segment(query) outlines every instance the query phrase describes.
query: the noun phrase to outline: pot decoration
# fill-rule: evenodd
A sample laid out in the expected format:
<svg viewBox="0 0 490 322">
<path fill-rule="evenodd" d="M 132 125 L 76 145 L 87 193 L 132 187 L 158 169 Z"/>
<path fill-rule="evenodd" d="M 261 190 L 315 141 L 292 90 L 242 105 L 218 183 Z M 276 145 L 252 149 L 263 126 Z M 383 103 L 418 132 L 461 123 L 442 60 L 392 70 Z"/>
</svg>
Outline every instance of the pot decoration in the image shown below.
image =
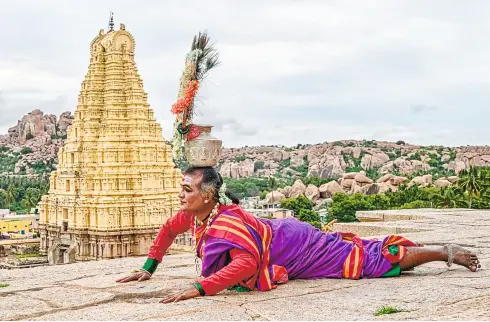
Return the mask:
<svg viewBox="0 0 490 322">
<path fill-rule="evenodd" d="M 186 140 L 184 147 L 185 156 L 188 162 L 191 166 L 202 167 L 209 167 L 216 166 L 221 156 L 222 146 L 222 141 L 216 138 L 211 135 L 211 130 L 213 126 L 209 125 L 194 125 L 199 129 L 200 135 L 191 140 Z"/>
</svg>

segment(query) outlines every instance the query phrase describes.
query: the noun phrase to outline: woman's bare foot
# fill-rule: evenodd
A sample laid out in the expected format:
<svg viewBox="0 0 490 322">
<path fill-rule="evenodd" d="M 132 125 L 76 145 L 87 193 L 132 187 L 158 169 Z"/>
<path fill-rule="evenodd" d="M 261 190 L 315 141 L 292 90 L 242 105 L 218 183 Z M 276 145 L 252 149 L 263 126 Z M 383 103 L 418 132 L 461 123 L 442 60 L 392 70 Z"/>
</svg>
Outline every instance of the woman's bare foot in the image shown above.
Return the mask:
<svg viewBox="0 0 490 322">
<path fill-rule="evenodd" d="M 453 263 L 466 267 L 471 271 L 474 272 L 481 267 L 479 260 L 476 254 L 459 246 L 454 244 L 445 245 L 448 257 L 447 264 L 449 267 Z"/>
</svg>

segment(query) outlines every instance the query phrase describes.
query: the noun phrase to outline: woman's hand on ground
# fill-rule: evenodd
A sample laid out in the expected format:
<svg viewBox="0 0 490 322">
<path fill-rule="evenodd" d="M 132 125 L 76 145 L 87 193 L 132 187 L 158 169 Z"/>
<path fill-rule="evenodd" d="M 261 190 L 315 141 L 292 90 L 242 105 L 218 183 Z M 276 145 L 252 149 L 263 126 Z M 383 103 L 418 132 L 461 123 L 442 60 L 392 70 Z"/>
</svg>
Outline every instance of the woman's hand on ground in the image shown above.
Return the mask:
<svg viewBox="0 0 490 322">
<path fill-rule="evenodd" d="M 139 282 L 147 280 L 151 278 L 151 276 L 148 272 L 144 271 L 139 271 L 135 273 L 120 279 L 116 280 L 117 283 L 124 283 L 137 280 Z"/>
<path fill-rule="evenodd" d="M 198 290 L 193 286 L 183 291 L 179 291 L 172 294 L 164 298 L 160 303 L 166 303 L 164 304 L 181 301 L 189 299 L 200 296 L 200 294 Z"/>
</svg>

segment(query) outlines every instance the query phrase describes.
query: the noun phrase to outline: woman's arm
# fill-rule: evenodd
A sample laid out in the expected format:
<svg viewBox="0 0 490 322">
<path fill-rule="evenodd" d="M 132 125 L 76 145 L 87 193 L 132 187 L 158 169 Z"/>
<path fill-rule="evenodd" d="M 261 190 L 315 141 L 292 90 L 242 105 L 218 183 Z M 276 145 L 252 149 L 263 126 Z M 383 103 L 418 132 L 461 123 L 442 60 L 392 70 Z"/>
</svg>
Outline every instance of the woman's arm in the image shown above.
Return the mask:
<svg viewBox="0 0 490 322">
<path fill-rule="evenodd" d="M 201 295 L 214 295 L 252 276 L 255 272 L 258 266 L 258 264 L 255 259 L 250 253 L 235 248 L 230 251 L 230 255 L 232 259 L 230 263 L 225 267 L 196 284 L 200 284 L 204 294 L 203 294 L 194 286 L 191 287 L 183 291 L 178 292 L 164 298 L 160 303 L 167 303 L 176 302 L 200 296 Z"/>
<path fill-rule="evenodd" d="M 148 258 L 143 268 L 145 270 L 151 274 L 153 274 L 157 267 L 162 261 L 163 257 L 175 239 L 177 235 L 181 234 L 189 230 L 191 226 L 191 222 L 193 218 L 192 214 L 180 211 L 176 215 L 168 219 L 163 225 L 149 250 Z"/>
<path fill-rule="evenodd" d="M 149 279 L 156 269 L 158 265 L 162 260 L 164 255 L 176 237 L 176 236 L 189 230 L 193 219 L 193 215 L 185 212 L 179 211 L 176 215 L 168 219 L 163 225 L 149 250 L 148 257 L 141 271 L 126 277 L 117 280 L 116 282 L 123 283 L 136 280 L 141 281 Z"/>
</svg>

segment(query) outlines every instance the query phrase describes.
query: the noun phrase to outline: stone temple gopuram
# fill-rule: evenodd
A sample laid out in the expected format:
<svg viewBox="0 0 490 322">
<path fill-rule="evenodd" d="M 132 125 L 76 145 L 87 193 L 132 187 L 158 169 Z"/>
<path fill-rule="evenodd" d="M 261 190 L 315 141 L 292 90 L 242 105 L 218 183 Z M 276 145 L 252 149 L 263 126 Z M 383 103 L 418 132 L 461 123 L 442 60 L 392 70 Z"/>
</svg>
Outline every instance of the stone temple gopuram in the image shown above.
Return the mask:
<svg viewBox="0 0 490 322">
<path fill-rule="evenodd" d="M 40 203 L 40 220 L 41 250 L 48 253 L 49 263 L 66 263 L 74 260 L 86 260 L 121 257 L 146 254 L 162 223 L 178 210 L 181 173 L 174 165 L 170 146 L 163 139 L 161 126 L 156 121 L 152 110 L 147 102 L 147 95 L 143 89 L 143 83 L 137 71 L 134 58 L 135 41 L 122 23 L 118 31 L 113 30 L 112 20 L 108 33 L 100 30 L 99 35 L 90 44 L 90 64 L 85 79 L 82 83 L 74 120 L 68 131 L 64 147 L 59 150 L 57 170 L 51 173 L 49 193 L 43 197 Z"/>
</svg>

